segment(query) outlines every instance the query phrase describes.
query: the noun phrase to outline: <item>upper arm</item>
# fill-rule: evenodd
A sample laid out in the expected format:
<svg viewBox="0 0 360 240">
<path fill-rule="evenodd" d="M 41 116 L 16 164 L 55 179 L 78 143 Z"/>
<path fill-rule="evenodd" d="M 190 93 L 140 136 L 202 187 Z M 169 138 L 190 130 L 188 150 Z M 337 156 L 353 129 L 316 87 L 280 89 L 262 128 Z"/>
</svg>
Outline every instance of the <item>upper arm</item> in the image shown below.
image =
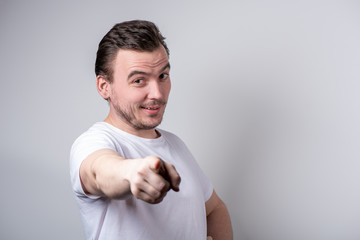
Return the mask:
<svg viewBox="0 0 360 240">
<path fill-rule="evenodd" d="M 207 228 L 207 232 L 208 236 L 210 236 L 214 239 L 221 239 L 232 240 L 233 238 L 232 228 L 231 223 L 230 216 L 226 207 L 224 203 L 217 195 L 214 190 L 213 193 L 209 200 L 206 202 Z"/>
</svg>

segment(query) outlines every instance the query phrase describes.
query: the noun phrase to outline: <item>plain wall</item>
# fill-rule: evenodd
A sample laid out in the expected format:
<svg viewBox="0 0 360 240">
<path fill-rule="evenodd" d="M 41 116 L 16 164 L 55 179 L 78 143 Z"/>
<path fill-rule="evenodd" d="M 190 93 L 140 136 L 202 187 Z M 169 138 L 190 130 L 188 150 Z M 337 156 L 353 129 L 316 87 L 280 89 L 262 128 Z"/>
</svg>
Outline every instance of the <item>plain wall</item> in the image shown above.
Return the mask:
<svg viewBox="0 0 360 240">
<path fill-rule="evenodd" d="M 356 1 L 105 1 L 0 1 L 0 72 L 1 76 L 0 117 L 0 239 L 83 239 L 82 227 L 70 183 L 68 161 L 70 147 L 75 138 L 96 122 L 104 119 L 108 111 L 107 103 L 98 95 L 95 85 L 94 62 L 98 43 L 106 32 L 117 22 L 134 19 L 144 19 L 154 21 L 166 37 L 170 51 L 172 91 L 164 122 L 160 127 L 178 134 L 187 144 L 229 209 L 232 219 L 235 240 L 360 240 L 360 60 L 360 3 Z"/>
</svg>

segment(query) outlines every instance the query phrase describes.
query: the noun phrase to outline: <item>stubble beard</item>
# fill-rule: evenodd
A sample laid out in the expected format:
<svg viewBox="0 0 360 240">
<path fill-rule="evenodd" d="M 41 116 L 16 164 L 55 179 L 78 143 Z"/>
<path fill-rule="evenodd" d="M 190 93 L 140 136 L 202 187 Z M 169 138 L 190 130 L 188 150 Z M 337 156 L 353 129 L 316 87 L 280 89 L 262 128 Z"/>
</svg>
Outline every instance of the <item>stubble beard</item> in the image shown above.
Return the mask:
<svg viewBox="0 0 360 240">
<path fill-rule="evenodd" d="M 137 119 L 134 113 L 134 111 L 130 111 L 127 109 L 131 109 L 130 107 L 126 109 L 121 107 L 117 104 L 113 106 L 117 115 L 122 119 L 130 126 L 137 130 L 149 130 L 154 129 L 161 124 L 164 113 L 165 112 L 161 113 L 161 117 L 158 122 L 152 124 L 148 123 L 145 122 L 140 119 Z M 162 105 L 165 109 L 166 105 L 166 102 L 158 100 L 154 101 L 153 100 L 151 104 L 157 104 Z M 135 106 L 139 109 L 142 108 L 139 106 Z"/>
</svg>

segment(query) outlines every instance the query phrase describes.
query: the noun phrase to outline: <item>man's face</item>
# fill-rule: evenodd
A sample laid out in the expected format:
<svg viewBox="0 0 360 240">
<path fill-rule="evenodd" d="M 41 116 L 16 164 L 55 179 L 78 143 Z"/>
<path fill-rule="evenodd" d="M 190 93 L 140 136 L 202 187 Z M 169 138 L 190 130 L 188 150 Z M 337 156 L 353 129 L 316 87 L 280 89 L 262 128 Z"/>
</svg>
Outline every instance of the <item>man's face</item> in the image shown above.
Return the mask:
<svg viewBox="0 0 360 240">
<path fill-rule="evenodd" d="M 169 74 L 170 68 L 167 53 L 162 46 L 151 52 L 142 52 L 130 50 L 119 50 L 114 62 L 113 81 L 110 85 L 111 93 L 109 100 L 110 106 L 110 113 L 114 112 L 119 127 L 126 131 L 134 132 L 153 129 L 161 123 L 170 91 L 171 85 Z"/>
</svg>

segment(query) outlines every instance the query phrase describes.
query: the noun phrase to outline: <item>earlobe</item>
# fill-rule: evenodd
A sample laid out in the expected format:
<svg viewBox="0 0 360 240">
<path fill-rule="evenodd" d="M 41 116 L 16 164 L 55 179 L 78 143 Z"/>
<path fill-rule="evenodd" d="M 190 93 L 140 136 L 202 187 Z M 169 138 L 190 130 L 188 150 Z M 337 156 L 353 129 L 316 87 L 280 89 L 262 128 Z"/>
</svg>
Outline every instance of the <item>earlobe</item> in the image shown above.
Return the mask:
<svg viewBox="0 0 360 240">
<path fill-rule="evenodd" d="M 108 100 L 110 96 L 110 83 L 106 80 L 104 76 L 98 75 L 97 78 L 97 89 L 100 95 L 106 100 Z"/>
</svg>

